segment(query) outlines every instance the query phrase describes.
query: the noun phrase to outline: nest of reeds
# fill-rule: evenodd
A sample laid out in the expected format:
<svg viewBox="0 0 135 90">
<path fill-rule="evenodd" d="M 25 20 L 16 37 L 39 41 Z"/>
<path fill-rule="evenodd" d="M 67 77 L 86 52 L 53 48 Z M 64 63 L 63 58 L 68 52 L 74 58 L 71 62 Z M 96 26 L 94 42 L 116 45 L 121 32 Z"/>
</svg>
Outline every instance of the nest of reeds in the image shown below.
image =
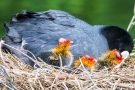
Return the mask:
<svg viewBox="0 0 135 90">
<path fill-rule="evenodd" d="M 30 66 L 26 64 L 18 58 L 15 56 L 9 53 L 6 53 L 1 50 L 0 51 L 0 89 L 3 90 L 124 90 L 122 89 L 126 90 L 135 89 L 135 53 L 131 53 L 131 57 L 130 55 L 126 60 L 126 61 L 121 67 L 119 70 L 111 71 L 113 72 L 108 71 L 108 69 L 96 70 L 91 71 L 87 68 L 86 68 L 82 65 L 80 65 L 77 69 L 73 69 L 64 67 L 57 67 L 57 69 L 54 68 L 54 66 L 49 65 L 42 61 L 36 63 L 40 66 L 39 68 L 33 67 Z M 70 73 L 65 72 L 65 71 L 69 71 L 70 69 Z"/>
</svg>

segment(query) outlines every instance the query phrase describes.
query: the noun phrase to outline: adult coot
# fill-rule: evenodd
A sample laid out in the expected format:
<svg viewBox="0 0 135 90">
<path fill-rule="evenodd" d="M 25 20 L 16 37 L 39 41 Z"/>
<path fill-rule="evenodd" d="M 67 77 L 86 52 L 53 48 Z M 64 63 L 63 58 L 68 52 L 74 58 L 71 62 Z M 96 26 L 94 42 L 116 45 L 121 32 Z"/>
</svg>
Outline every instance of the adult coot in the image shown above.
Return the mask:
<svg viewBox="0 0 135 90">
<path fill-rule="evenodd" d="M 95 25 L 93 26 L 73 16 L 66 12 L 58 10 L 52 10 L 41 12 L 36 12 L 24 10 L 23 14 L 16 14 L 12 16 L 10 24 L 6 23 L 5 24 L 4 26 L 6 31 L 6 35 L 1 39 L 5 41 L 5 43 L 11 46 L 20 50 L 24 53 L 23 54 L 8 46 L 4 45 L 3 44 L 3 49 L 7 49 L 9 50 L 18 57 L 27 63 L 33 66 L 34 62 L 24 55 L 25 54 L 33 58 L 32 54 L 26 51 L 27 50 L 31 52 L 37 57 L 39 57 L 49 64 L 54 64 L 50 62 L 49 62 L 48 58 L 52 53 L 52 49 L 57 46 L 59 38 L 67 38 L 74 42 L 73 43 L 70 47 L 70 50 L 75 60 L 79 58 L 81 56 L 87 55 L 87 54 L 92 56 L 95 58 L 97 58 L 109 50 L 117 49 L 120 53 L 124 51 L 128 51 L 129 53 L 132 51 L 133 47 L 133 40 L 129 33 L 125 30 L 117 26 L 113 26 Z M 66 58 L 62 58 L 63 61 Z M 69 60 L 70 63 L 73 60 Z M 73 66 L 71 64 L 69 67 Z M 59 65 L 59 63 L 55 65 Z"/>
</svg>

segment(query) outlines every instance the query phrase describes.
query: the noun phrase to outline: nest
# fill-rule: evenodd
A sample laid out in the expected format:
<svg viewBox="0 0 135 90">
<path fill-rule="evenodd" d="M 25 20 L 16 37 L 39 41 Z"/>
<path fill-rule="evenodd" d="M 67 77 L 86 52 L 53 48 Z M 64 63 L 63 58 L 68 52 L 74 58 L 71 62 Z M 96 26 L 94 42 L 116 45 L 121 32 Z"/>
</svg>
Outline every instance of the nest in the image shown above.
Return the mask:
<svg viewBox="0 0 135 90">
<path fill-rule="evenodd" d="M 77 69 L 73 69 L 64 67 L 57 67 L 57 69 L 55 69 L 56 67 L 49 65 L 42 61 L 36 63 L 40 66 L 39 68 L 33 67 L 30 66 L 26 64 L 18 58 L 15 56 L 9 53 L 5 53 L 0 50 L 0 57 L 1 55 L 0 62 L 0 89 L 3 90 L 11 90 L 9 89 L 16 90 L 124 90 L 135 89 L 135 57 L 134 59 L 135 54 L 133 53 L 131 53 L 131 55 L 121 67 L 119 70 L 111 71 L 113 72 L 108 71 L 108 69 L 96 70 L 92 70 L 92 71 L 82 65 L 80 65 Z M 70 73 L 65 72 L 67 71 L 70 71 Z"/>
</svg>

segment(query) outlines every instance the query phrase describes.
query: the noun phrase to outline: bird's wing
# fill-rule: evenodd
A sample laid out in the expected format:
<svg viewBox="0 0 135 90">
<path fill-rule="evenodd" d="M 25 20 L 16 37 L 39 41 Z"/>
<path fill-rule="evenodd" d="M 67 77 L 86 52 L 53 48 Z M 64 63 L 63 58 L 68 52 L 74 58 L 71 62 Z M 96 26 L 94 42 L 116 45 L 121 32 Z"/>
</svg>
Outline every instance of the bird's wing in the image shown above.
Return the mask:
<svg viewBox="0 0 135 90">
<path fill-rule="evenodd" d="M 20 47 L 22 48 L 30 51 L 36 55 L 36 56 L 40 56 L 40 54 L 48 52 L 50 50 L 56 46 L 57 44 L 58 39 L 62 37 L 63 38 L 68 38 L 74 42 L 71 47 L 71 51 L 75 57 L 76 60 L 79 56 L 81 56 L 87 54 L 97 57 L 107 50 L 108 49 L 107 42 L 103 35 L 101 35 L 100 30 L 103 26 L 92 26 L 83 21 L 78 19 L 71 15 L 65 12 L 57 10 L 51 10 L 43 12 L 37 12 L 27 11 L 25 10 L 23 14 L 17 14 L 12 16 L 10 24 L 5 24 L 5 28 L 7 33 L 5 37 L 8 37 L 11 41 L 9 42 L 12 42 L 12 46 L 14 46 L 17 44 L 20 49 Z"/>
</svg>

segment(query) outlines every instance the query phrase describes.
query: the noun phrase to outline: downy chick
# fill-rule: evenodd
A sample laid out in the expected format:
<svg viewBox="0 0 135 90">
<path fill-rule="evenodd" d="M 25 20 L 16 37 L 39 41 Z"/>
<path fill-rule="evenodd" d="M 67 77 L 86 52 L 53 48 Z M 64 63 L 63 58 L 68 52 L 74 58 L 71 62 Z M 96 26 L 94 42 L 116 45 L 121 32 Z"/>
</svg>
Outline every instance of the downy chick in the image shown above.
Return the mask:
<svg viewBox="0 0 135 90">
<path fill-rule="evenodd" d="M 124 54 L 120 53 L 117 49 L 112 49 L 114 50 L 110 50 L 108 51 L 100 57 L 98 59 L 98 65 L 95 66 L 99 69 L 105 68 L 104 67 L 104 66 L 112 70 L 118 65 L 120 65 L 123 61 L 125 59 Z M 127 54 L 126 56 L 128 56 Z M 125 53 L 125 52 L 124 51 L 124 53 Z"/>
<path fill-rule="evenodd" d="M 74 68 L 76 68 L 81 64 L 80 60 L 81 59 L 82 61 L 82 63 L 85 67 L 89 67 L 90 69 L 94 69 L 95 65 L 95 64 L 97 61 L 97 60 L 93 58 L 94 57 L 87 55 L 85 55 L 80 58 L 80 59 L 76 60 L 75 60 L 74 64 Z"/>
<path fill-rule="evenodd" d="M 48 58 L 50 58 L 51 61 L 52 59 L 52 64 L 58 66 L 65 66 L 72 67 L 73 61 L 74 59 L 72 53 L 70 51 L 70 46 L 73 42 L 69 39 L 65 38 L 60 38 L 58 41 L 58 45 L 54 48 L 50 51 L 52 51 L 52 55 Z"/>
</svg>

